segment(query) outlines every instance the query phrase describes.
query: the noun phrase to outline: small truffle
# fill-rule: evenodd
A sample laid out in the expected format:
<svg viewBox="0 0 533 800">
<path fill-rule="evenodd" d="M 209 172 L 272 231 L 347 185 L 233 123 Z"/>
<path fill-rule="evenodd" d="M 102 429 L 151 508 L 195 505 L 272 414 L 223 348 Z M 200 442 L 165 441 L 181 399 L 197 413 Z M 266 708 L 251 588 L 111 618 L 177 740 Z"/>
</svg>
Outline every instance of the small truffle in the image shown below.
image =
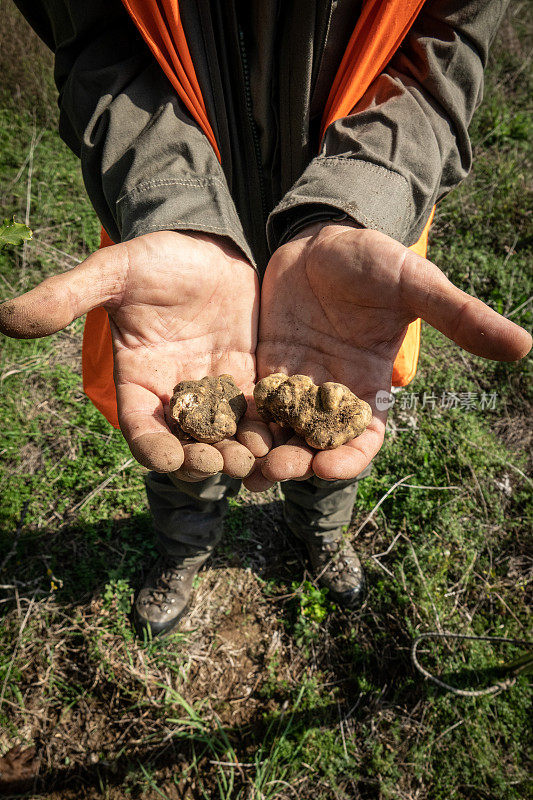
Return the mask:
<svg viewBox="0 0 533 800">
<path fill-rule="evenodd" d="M 177 384 L 169 405 L 171 417 L 175 420 L 184 434 L 202 443 L 214 444 L 235 435 L 238 422 L 245 412 L 247 407 L 246 399 L 230 375 L 222 375 L 218 377 L 205 377 L 200 380 L 184 380 Z M 183 438 L 178 431 L 179 438 Z"/>
<path fill-rule="evenodd" d="M 360 399 L 341 383 L 327 382 L 318 386 L 306 375 L 294 375 L 290 377 L 280 373 L 270 375 L 258 382 L 254 390 L 254 396 L 258 412 L 266 422 L 275 422 L 283 426 L 292 428 L 296 434 L 302 437 L 310 447 L 321 450 L 333 449 L 362 434 L 372 419 L 372 412 L 369 404 Z"/>
</svg>

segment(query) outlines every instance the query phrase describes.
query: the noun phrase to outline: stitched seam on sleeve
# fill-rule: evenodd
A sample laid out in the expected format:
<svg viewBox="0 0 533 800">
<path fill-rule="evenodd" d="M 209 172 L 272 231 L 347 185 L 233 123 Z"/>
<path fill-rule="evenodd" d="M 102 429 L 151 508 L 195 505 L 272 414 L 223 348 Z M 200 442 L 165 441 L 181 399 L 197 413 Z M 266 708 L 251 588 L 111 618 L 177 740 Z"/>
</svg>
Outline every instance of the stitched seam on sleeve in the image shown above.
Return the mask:
<svg viewBox="0 0 533 800">
<path fill-rule="evenodd" d="M 177 226 L 184 226 L 189 227 L 192 231 L 195 227 L 191 227 L 191 223 L 187 223 L 183 221 L 176 220 L 167 222 L 163 226 L 160 224 L 154 224 L 147 226 L 143 225 L 137 226 L 142 228 L 143 231 L 159 230 L 171 230 Z M 206 223 L 197 222 L 193 225 L 202 225 L 209 228 L 209 230 L 223 232 L 228 233 L 226 234 L 232 233 L 236 235 L 240 233 L 237 229 L 230 226 L 217 226 Z"/>
<path fill-rule="evenodd" d="M 204 178 L 178 179 L 158 179 L 142 183 L 120 196 L 116 201 L 117 205 L 125 199 L 150 190 L 150 189 L 165 186 L 179 185 L 200 188 L 214 184 L 218 184 L 224 190 L 225 186 L 221 179 L 214 177 L 206 177 Z"/>
<path fill-rule="evenodd" d="M 404 182 L 408 182 L 402 174 L 394 170 L 361 158 L 355 158 L 352 156 L 316 156 L 310 164 L 309 168 L 316 162 L 327 165 L 330 163 L 338 162 L 344 164 L 349 163 L 354 165 L 359 164 L 372 169 L 382 171 L 390 176 L 395 176 L 401 178 Z"/>
</svg>

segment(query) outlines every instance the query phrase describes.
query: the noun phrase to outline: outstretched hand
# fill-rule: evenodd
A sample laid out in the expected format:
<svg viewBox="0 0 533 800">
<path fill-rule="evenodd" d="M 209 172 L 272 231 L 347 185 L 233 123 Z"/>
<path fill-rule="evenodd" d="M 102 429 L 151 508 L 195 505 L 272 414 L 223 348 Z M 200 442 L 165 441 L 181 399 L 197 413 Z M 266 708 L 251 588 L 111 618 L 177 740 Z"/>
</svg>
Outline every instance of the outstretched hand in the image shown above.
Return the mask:
<svg viewBox="0 0 533 800">
<path fill-rule="evenodd" d="M 181 380 L 230 373 L 247 397 L 251 396 L 256 372 L 255 359 L 259 297 L 258 278 L 250 263 L 221 239 L 197 233 L 155 232 L 96 252 L 72 270 L 49 278 L 27 293 L 0 306 L 0 331 L 15 338 L 35 338 L 55 333 L 93 308 L 104 307 L 109 313 L 113 344 L 119 420 L 121 429 L 133 454 L 141 464 L 160 472 L 169 472 L 184 480 L 199 480 L 220 470 L 242 478 L 253 464 L 255 455 L 265 455 L 270 445 L 268 432 L 243 436 L 249 448 L 232 439 L 215 446 L 196 443 L 182 445 L 170 431 L 165 420 L 165 410 L 175 385 Z M 247 423 L 244 419 L 241 430 L 246 431 Z"/>
<path fill-rule="evenodd" d="M 258 378 L 278 372 L 307 374 L 317 383 L 332 381 L 343 383 L 372 406 L 373 421 L 362 435 L 335 450 L 316 452 L 296 437 L 274 448 L 261 463 L 262 474 L 267 481 L 298 479 L 314 474 L 327 480 L 356 478 L 382 447 L 387 413 L 376 408 L 376 393 L 380 390 L 390 391 L 393 364 L 409 323 L 420 317 L 471 353 L 490 359 L 504 361 L 519 360 L 531 349 L 532 338 L 526 331 L 453 285 L 436 266 L 389 237 L 376 231 L 337 224 L 311 226 L 275 252 L 268 265 L 261 292 L 261 312 L 257 356 Z"/>
</svg>

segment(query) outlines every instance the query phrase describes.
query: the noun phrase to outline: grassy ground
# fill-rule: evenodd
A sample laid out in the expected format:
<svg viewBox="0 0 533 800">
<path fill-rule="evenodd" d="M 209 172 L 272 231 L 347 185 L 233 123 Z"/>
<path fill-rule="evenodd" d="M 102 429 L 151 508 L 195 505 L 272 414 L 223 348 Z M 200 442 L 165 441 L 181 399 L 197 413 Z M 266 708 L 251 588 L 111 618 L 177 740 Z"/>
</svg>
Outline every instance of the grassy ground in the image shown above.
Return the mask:
<svg viewBox="0 0 533 800">
<path fill-rule="evenodd" d="M 426 800 L 517 800 L 531 795 L 526 758 L 528 687 L 524 676 L 498 695 L 473 698 L 453 695 L 424 680 L 410 662 L 412 638 L 427 630 L 527 638 L 531 478 L 527 477 L 531 450 L 530 383 L 527 365 L 495 365 L 462 353 L 436 332 L 426 328 L 419 372 L 412 386 L 398 394 L 385 447 L 361 489 L 351 528 L 369 579 L 368 597 L 360 611 L 346 614 L 333 607 L 307 574 L 302 551 L 282 528 L 279 489 L 257 498 L 244 491 L 232 504 L 220 550 L 197 580 L 194 608 L 179 632 L 164 642 L 137 643 L 127 620 L 133 592 L 153 551 L 141 469 L 132 463 L 126 445 L 82 395 L 79 361 L 82 323 L 78 321 L 56 337 L 34 342 L 2 341 L 0 368 L 0 752 L 0 774 L 29 778 L 21 796 L 63 798 L 180 798 Z M 524 4 L 516 4 L 502 29 L 491 61 L 484 104 L 472 127 L 476 168 L 466 182 L 441 204 L 431 243 L 431 256 L 455 282 L 527 327 L 531 325 L 531 284 L 528 272 L 533 246 L 527 179 L 533 126 L 526 110 L 531 74 Z M 28 216 L 36 238 L 19 251 L 0 253 L 0 296 L 4 299 L 33 285 L 41 277 L 71 266 L 96 247 L 99 227 L 84 195 L 78 164 L 56 135 L 47 74 L 37 82 L 8 55 L 4 65 L 9 71 L 0 111 L 0 192 L 3 215 Z M 430 639 L 420 648 L 423 665 L 459 689 L 481 689 L 498 679 L 497 667 L 524 649 L 480 641 L 444 643 Z M 6 30 L 19 31 L 5 6 Z M 382 497 L 405 476 L 410 477 L 375 508 Z"/>
</svg>

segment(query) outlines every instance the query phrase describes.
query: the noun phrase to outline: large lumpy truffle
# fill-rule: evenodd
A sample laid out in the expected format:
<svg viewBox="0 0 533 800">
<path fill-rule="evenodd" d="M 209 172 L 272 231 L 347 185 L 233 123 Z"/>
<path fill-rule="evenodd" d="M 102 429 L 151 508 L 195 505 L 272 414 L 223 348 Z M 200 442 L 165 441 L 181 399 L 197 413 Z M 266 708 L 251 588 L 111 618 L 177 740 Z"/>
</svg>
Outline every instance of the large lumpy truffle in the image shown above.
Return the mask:
<svg viewBox="0 0 533 800">
<path fill-rule="evenodd" d="M 200 380 L 184 380 L 177 384 L 169 405 L 171 417 L 177 422 L 180 429 L 187 435 L 202 443 L 214 444 L 234 435 L 237 429 L 237 423 L 246 411 L 247 403 L 243 394 L 230 374 L 217 377 L 205 377 Z"/>
<path fill-rule="evenodd" d="M 369 404 L 360 399 L 341 383 L 327 382 L 318 387 L 308 376 L 302 375 L 289 376 L 280 373 L 268 376 L 259 381 L 253 391 L 258 412 L 265 421 L 272 422 L 291 428 L 313 448 L 321 450 L 334 449 L 363 433 L 373 417 Z"/>
</svg>

